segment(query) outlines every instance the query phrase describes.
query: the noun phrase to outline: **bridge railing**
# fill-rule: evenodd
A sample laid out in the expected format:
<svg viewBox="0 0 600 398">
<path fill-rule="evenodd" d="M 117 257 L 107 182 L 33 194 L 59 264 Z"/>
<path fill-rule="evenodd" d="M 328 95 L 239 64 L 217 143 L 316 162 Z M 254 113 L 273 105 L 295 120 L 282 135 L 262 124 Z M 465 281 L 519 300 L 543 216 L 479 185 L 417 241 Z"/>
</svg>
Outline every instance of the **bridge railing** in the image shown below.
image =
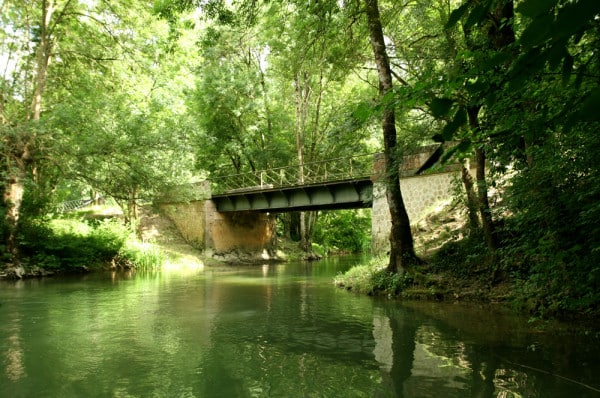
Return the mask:
<svg viewBox="0 0 600 398">
<path fill-rule="evenodd" d="M 221 194 L 256 190 L 263 189 L 288 187 L 370 177 L 373 172 L 373 154 L 361 154 L 350 157 L 343 157 L 288 166 L 230 175 L 217 175 L 211 177 L 212 188 L 212 194 Z"/>
</svg>

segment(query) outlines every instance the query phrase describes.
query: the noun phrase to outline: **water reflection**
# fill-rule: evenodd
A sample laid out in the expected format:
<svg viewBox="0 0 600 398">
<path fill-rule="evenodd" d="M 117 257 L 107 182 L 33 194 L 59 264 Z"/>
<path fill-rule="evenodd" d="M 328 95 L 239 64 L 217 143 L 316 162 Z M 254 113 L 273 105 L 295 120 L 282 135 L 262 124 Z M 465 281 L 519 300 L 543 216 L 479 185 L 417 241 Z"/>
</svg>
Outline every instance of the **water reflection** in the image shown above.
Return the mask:
<svg viewBox="0 0 600 398">
<path fill-rule="evenodd" d="M 351 265 L 332 262 L 199 269 L 195 272 L 122 273 L 77 278 L 42 280 L 0 285 L 0 348 L 2 352 L 0 396 L 69 396 L 304 397 L 313 396 L 328 397 L 600 397 L 596 375 L 600 373 L 598 339 L 582 339 L 534 333 L 511 315 L 493 313 L 489 308 L 408 303 L 357 296 L 332 287 L 331 277 Z"/>
<path fill-rule="evenodd" d="M 18 316 L 18 314 L 14 314 L 8 321 L 6 326 L 8 333 L 6 348 L 4 351 L 5 357 L 5 371 L 8 378 L 9 379 L 14 382 L 18 381 L 26 376 L 25 367 L 23 361 L 23 349 L 21 339 L 21 320 Z"/>
<path fill-rule="evenodd" d="M 437 310 L 444 308 L 449 313 L 437 312 L 438 317 L 431 318 L 430 311 L 421 312 L 412 308 L 404 308 L 395 304 L 383 303 L 373 315 L 373 335 L 376 342 L 374 357 L 379 362 L 382 375 L 382 388 L 379 396 L 412 397 L 556 397 L 600 397 L 599 379 L 588 376 L 590 360 L 598 353 L 598 336 L 580 345 L 572 343 L 578 337 L 568 336 L 572 344 L 580 348 L 587 347 L 577 361 L 566 361 L 566 367 L 561 366 L 564 345 L 558 345 L 563 341 L 553 334 L 541 334 L 510 327 L 522 324 L 514 316 L 501 327 L 492 321 L 492 330 L 485 320 L 502 319 L 502 315 L 495 319 L 493 313 L 484 316 L 470 308 L 469 313 L 482 321 L 477 329 L 453 329 L 449 325 L 465 314 L 455 310 L 465 307 L 457 306 L 453 310 L 452 306 L 436 304 Z M 531 348 L 536 346 L 547 348 L 537 353 Z M 416 305 L 423 311 L 427 305 Z M 598 372 L 598 362 L 593 368 Z M 569 351 L 568 357 L 574 353 Z"/>
</svg>

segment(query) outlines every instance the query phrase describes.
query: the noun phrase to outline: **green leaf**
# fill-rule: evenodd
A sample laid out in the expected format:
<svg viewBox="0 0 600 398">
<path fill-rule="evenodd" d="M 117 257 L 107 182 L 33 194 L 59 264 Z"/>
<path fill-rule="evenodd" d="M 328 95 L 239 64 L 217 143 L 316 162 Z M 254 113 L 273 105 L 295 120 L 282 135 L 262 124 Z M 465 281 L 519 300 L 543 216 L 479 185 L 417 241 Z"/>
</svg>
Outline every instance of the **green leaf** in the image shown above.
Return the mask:
<svg viewBox="0 0 600 398">
<path fill-rule="evenodd" d="M 482 2 L 473 8 L 469 14 L 464 24 L 467 27 L 471 27 L 476 25 L 482 22 L 487 22 L 487 16 L 489 12 L 490 4 L 489 2 Z"/>
<path fill-rule="evenodd" d="M 468 82 L 465 87 L 469 94 L 474 95 L 480 95 L 487 92 L 489 88 L 489 83 L 480 79 L 478 79 L 472 82 Z"/>
<path fill-rule="evenodd" d="M 562 63 L 564 58 L 569 55 L 567 48 L 568 42 L 564 39 L 555 43 L 546 50 L 542 52 L 546 59 L 551 70 L 556 70 Z"/>
<path fill-rule="evenodd" d="M 361 102 L 352 113 L 352 116 L 356 119 L 362 123 L 363 123 L 368 119 L 374 114 L 374 110 L 372 106 L 368 103 L 364 102 Z"/>
<path fill-rule="evenodd" d="M 600 108 L 600 88 L 596 88 L 596 89 L 592 91 L 590 95 L 586 98 L 582 104 L 580 111 L 578 113 L 579 117 L 583 120 L 590 121 L 600 121 L 600 114 L 598 111 Z"/>
<path fill-rule="evenodd" d="M 509 86 L 509 90 L 514 91 L 521 89 L 523 84 L 527 79 L 545 66 L 547 58 L 547 54 L 541 52 L 539 48 L 536 47 L 519 56 L 512 67 L 509 75 L 510 79 Z"/>
<path fill-rule="evenodd" d="M 442 155 L 443 155 L 444 151 L 443 145 L 440 145 L 429 157 L 425 162 L 417 171 L 415 174 L 418 175 L 427 170 L 433 167 L 438 161 Z"/>
<path fill-rule="evenodd" d="M 443 141 L 451 141 L 454 137 L 455 133 L 467 122 L 467 117 L 465 109 L 462 107 L 457 110 L 454 116 L 453 120 L 451 122 L 447 123 L 443 130 L 441 136 L 442 134 Z"/>
<path fill-rule="evenodd" d="M 455 26 L 458 22 L 464 15 L 467 11 L 469 6 L 469 2 L 465 2 L 465 3 L 456 9 L 453 10 L 450 15 L 448 21 L 445 26 L 446 29 L 449 29 Z"/>
<path fill-rule="evenodd" d="M 443 143 L 445 142 L 445 140 L 442 134 L 434 134 L 436 135 L 432 136 L 432 140 L 436 142 Z"/>
<path fill-rule="evenodd" d="M 446 116 L 450 111 L 454 102 L 449 98 L 433 98 L 429 105 L 430 110 L 434 118 L 440 118 Z"/>
<path fill-rule="evenodd" d="M 562 80 L 563 84 L 567 84 L 569 80 L 573 70 L 574 58 L 567 51 L 565 55 L 562 70 Z"/>
<path fill-rule="evenodd" d="M 549 12 L 555 3 L 551 1 L 547 0 L 526 0 L 517 6 L 516 11 L 517 12 L 525 16 L 533 18 L 538 16 Z"/>
<path fill-rule="evenodd" d="M 519 41 L 524 46 L 530 48 L 539 45 L 552 37 L 552 28 L 554 21 L 554 17 L 551 15 L 544 15 L 533 20 L 524 30 Z"/>
<path fill-rule="evenodd" d="M 593 21 L 600 12 L 600 1 L 596 0 L 581 0 L 574 2 L 569 2 L 565 7 L 561 8 L 557 16 L 556 22 L 552 27 L 552 35 L 555 40 L 562 38 L 567 38 L 576 34 L 587 27 L 588 21 Z"/>
<path fill-rule="evenodd" d="M 472 140 L 466 139 L 461 141 L 458 145 L 454 146 L 444 153 L 441 159 L 441 164 L 445 163 L 452 158 L 455 154 L 458 155 L 459 159 L 466 157 L 465 154 L 467 154 L 471 151 L 472 145 Z"/>
</svg>

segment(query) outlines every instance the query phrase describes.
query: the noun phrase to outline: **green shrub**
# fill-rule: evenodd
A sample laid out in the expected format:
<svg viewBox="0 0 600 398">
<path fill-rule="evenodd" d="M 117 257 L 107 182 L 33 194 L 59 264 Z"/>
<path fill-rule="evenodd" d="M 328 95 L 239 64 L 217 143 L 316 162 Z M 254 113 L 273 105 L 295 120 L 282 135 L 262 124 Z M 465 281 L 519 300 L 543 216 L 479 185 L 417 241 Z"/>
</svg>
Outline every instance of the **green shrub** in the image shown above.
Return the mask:
<svg viewBox="0 0 600 398">
<path fill-rule="evenodd" d="M 36 219 L 24 222 L 20 227 L 19 241 L 21 252 L 27 258 L 31 264 L 46 268 L 61 269 L 88 267 L 97 267 L 110 261 L 116 256 L 130 234 L 130 230 L 118 220 L 107 220 L 93 226 L 82 220 L 66 219 L 56 219 L 50 220 Z"/>
</svg>

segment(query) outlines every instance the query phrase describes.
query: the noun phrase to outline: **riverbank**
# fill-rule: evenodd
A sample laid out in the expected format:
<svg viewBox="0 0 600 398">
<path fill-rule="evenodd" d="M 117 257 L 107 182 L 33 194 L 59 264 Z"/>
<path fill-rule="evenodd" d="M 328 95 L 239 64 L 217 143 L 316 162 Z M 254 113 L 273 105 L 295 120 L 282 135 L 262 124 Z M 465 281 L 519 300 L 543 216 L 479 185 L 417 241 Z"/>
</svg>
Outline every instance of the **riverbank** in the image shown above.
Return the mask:
<svg viewBox="0 0 600 398">
<path fill-rule="evenodd" d="M 510 288 L 508 284 L 491 285 L 481 275 L 477 276 L 477 269 L 472 273 L 461 272 L 460 275 L 454 275 L 447 270 L 440 269 L 438 260 L 436 268 L 432 264 L 436 261 L 435 256 L 443 246 L 461 237 L 461 231 L 465 223 L 458 208 L 452 208 L 449 212 L 446 207 L 441 207 L 439 211 L 435 211 L 415 225 L 415 240 L 417 249 L 426 262 L 417 269 L 399 292 L 398 297 L 406 300 L 457 301 L 484 303 L 510 303 Z M 166 217 L 147 208 L 142 214 L 139 229 L 142 240 L 150 242 L 158 246 L 165 255 L 168 263 L 189 266 L 201 264 L 212 266 L 222 266 L 221 262 L 210 257 L 204 256 L 202 252 L 186 243 L 174 224 Z M 314 258 L 308 259 L 306 253 L 300 250 L 298 243 L 280 237 L 278 243 L 279 249 L 288 261 L 319 260 Z M 379 267 L 386 262 L 386 258 L 374 259 L 375 267 Z M 379 292 L 387 295 L 391 292 Z"/>
<path fill-rule="evenodd" d="M 525 283 L 491 261 L 481 244 L 467 234 L 465 217 L 459 206 L 445 205 L 431 211 L 426 217 L 414 223 L 413 232 L 417 253 L 425 261 L 402 276 L 383 273 L 388 257 L 375 258 L 370 264 L 364 264 L 349 271 L 345 280 L 340 275 L 336 279 L 336 285 L 361 294 L 390 296 L 405 300 L 486 303 L 497 303 L 534 317 L 561 317 L 583 319 L 598 319 L 598 311 L 582 311 L 547 309 L 539 298 L 529 298 Z M 93 243 L 99 246 L 113 230 L 106 229 L 92 240 L 88 235 L 79 243 L 63 236 L 60 246 L 67 245 L 80 255 L 76 260 L 73 255 L 67 261 L 78 261 L 76 265 L 58 266 L 56 258 L 50 261 L 48 256 L 31 258 L 28 266 L 12 266 L 0 272 L 0 279 L 20 279 L 30 277 L 41 277 L 71 273 L 84 273 L 106 269 L 143 268 L 145 259 L 136 254 L 143 253 L 153 260 L 145 268 L 154 268 L 162 264 L 166 267 L 184 267 L 195 268 L 207 266 L 224 267 L 223 263 L 217 259 L 206 256 L 198 249 L 188 244 L 170 219 L 148 206 L 142 209 L 138 227 L 138 236 L 134 243 L 133 253 L 125 253 L 121 250 L 118 255 L 103 263 L 93 262 L 82 245 Z M 288 261 L 306 260 L 306 254 L 300 250 L 297 243 L 279 238 L 279 250 Z M 59 247 L 58 241 L 44 243 L 42 238 L 40 245 Z"/>
<path fill-rule="evenodd" d="M 564 290 L 556 287 L 561 285 L 561 275 L 556 275 L 555 286 L 540 285 L 536 274 L 527 272 L 531 267 L 542 268 L 537 264 L 524 264 L 520 253 L 510 247 L 502 247 L 494 252 L 489 252 L 483 236 L 469 232 L 467 218 L 462 206 L 446 202 L 413 224 L 413 235 L 415 242 L 415 250 L 423 262 L 412 267 L 402 276 L 387 273 L 385 269 L 388 261 L 387 256 L 374 260 L 369 264 L 354 268 L 336 278 L 335 285 L 362 294 L 396 297 L 404 300 L 498 304 L 534 319 L 551 319 L 574 320 L 587 323 L 596 323 L 600 318 L 600 310 L 593 304 L 595 299 L 594 292 L 572 290 L 561 295 Z"/>
</svg>

